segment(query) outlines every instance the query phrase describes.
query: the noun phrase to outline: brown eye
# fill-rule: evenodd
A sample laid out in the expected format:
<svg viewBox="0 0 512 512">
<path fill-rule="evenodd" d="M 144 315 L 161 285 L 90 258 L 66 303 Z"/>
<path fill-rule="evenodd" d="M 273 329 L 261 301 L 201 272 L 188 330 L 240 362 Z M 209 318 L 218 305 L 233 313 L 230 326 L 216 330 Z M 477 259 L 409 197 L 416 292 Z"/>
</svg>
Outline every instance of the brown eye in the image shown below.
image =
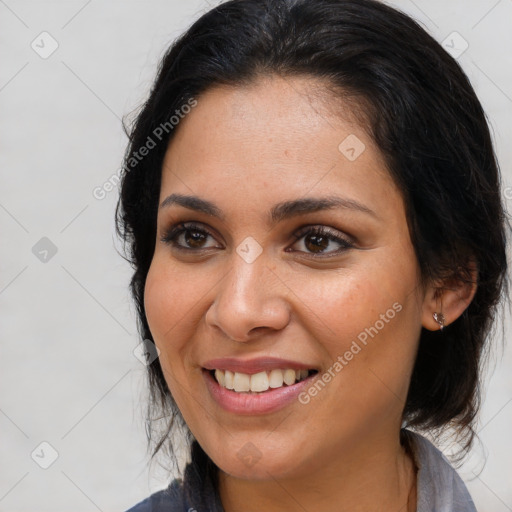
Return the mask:
<svg viewBox="0 0 512 512">
<path fill-rule="evenodd" d="M 336 255 L 355 247 L 349 238 L 341 235 L 341 233 L 326 226 L 308 226 L 294 235 L 297 241 L 294 245 L 299 245 L 298 252 L 303 252 L 312 256 L 325 257 Z M 330 248 L 332 250 L 326 250 Z"/>
<path fill-rule="evenodd" d="M 185 243 L 194 248 L 202 248 L 206 240 L 209 235 L 205 234 L 205 233 L 193 230 L 187 230 L 183 232 Z"/>
<path fill-rule="evenodd" d="M 308 234 L 305 238 L 304 244 L 307 249 L 312 252 L 321 252 L 327 248 L 329 244 L 329 239 L 325 236 L 314 234 Z"/>
<path fill-rule="evenodd" d="M 179 250 L 190 251 L 214 248 L 219 248 L 213 236 L 210 232 L 198 225 L 191 223 L 181 223 L 168 229 L 161 239 L 161 241 Z M 210 238 L 213 242 L 209 243 Z"/>
</svg>

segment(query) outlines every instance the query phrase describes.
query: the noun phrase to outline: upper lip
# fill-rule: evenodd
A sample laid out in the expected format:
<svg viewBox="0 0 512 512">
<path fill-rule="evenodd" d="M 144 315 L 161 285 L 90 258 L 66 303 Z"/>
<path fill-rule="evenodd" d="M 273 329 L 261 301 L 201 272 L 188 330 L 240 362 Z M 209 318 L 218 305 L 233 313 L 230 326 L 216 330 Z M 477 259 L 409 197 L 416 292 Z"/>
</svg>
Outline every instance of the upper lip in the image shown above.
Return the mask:
<svg viewBox="0 0 512 512">
<path fill-rule="evenodd" d="M 245 360 L 234 358 L 219 358 L 206 361 L 202 366 L 208 370 L 227 370 L 252 375 L 264 371 L 269 371 L 275 369 L 288 369 L 309 370 L 316 369 L 311 365 L 290 360 L 271 357 L 259 357 L 254 359 Z"/>
</svg>

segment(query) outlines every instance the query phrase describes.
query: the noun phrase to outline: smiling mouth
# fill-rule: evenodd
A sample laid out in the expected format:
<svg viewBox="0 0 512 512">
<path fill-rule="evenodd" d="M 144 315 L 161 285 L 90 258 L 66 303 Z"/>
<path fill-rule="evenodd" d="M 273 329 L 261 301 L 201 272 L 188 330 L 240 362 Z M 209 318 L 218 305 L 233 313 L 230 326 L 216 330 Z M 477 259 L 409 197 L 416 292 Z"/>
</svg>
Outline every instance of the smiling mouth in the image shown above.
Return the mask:
<svg viewBox="0 0 512 512">
<path fill-rule="evenodd" d="M 253 374 L 249 374 L 217 369 L 209 372 L 219 385 L 221 387 L 239 393 L 244 393 L 248 394 L 257 393 L 264 393 L 270 389 L 274 389 L 291 386 L 310 377 L 318 372 L 314 370 L 274 369 L 270 371 L 263 371 Z"/>
</svg>

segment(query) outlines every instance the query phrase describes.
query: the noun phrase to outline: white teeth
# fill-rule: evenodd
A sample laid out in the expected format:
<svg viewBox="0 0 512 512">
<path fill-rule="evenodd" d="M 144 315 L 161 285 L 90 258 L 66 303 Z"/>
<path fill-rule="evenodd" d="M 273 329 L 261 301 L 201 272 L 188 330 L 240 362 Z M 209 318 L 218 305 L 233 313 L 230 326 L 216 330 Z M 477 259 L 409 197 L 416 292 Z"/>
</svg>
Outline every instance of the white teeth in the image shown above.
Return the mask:
<svg viewBox="0 0 512 512">
<path fill-rule="evenodd" d="M 250 380 L 250 390 L 253 392 L 260 392 L 268 390 L 269 386 L 269 380 L 268 376 L 266 372 L 261 372 L 256 374 L 251 375 Z"/>
<path fill-rule="evenodd" d="M 295 371 L 292 369 L 286 369 L 284 372 L 283 377 L 284 383 L 288 385 L 291 385 L 295 383 Z"/>
<path fill-rule="evenodd" d="M 269 386 L 272 388 L 276 388 L 284 386 L 283 385 L 283 371 L 279 369 L 275 369 L 270 372 L 269 382 Z"/>
<path fill-rule="evenodd" d="M 232 371 L 226 370 L 224 373 L 224 385 L 227 389 L 231 389 L 231 391 L 234 387 L 233 383 L 234 375 Z M 222 382 L 218 381 L 221 386 L 222 386 Z M 217 371 L 222 372 L 222 369 Z"/>
<path fill-rule="evenodd" d="M 239 392 L 245 392 L 250 391 L 250 375 L 246 374 L 235 372 L 233 382 L 233 386 L 234 391 Z"/>
<path fill-rule="evenodd" d="M 222 387 L 226 387 L 225 384 L 225 372 L 222 371 L 217 369 L 216 371 L 215 369 L 215 377 L 219 383 Z"/>
<path fill-rule="evenodd" d="M 308 370 L 280 369 L 274 369 L 269 372 L 264 371 L 251 375 L 238 372 L 224 371 L 216 368 L 215 373 L 215 378 L 220 386 L 238 392 L 265 392 L 270 388 L 275 389 L 285 385 L 289 386 L 308 377 L 309 373 Z"/>
</svg>

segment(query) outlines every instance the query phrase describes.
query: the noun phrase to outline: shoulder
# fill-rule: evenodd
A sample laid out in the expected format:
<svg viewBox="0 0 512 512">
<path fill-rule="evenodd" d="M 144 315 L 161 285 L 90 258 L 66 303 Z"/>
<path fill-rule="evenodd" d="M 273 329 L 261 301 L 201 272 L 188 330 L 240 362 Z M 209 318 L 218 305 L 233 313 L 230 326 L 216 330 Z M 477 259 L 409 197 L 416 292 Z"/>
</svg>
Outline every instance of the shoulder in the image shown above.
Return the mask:
<svg viewBox="0 0 512 512">
<path fill-rule="evenodd" d="M 175 480 L 165 489 L 157 492 L 135 505 L 125 512 L 187 512 L 187 505 L 185 502 L 182 485 L 180 480 Z"/>
<path fill-rule="evenodd" d="M 476 508 L 464 483 L 450 463 L 440 450 L 433 445 L 427 438 L 408 430 L 406 432 L 409 439 L 418 471 L 417 478 L 417 512 L 476 512 Z"/>
<path fill-rule="evenodd" d="M 204 473 L 204 467 L 195 463 L 190 463 L 186 466 L 183 479 L 174 479 L 166 489 L 157 492 L 137 504 L 125 512 L 223 512 L 223 508 L 214 481 L 210 475 Z"/>
</svg>

